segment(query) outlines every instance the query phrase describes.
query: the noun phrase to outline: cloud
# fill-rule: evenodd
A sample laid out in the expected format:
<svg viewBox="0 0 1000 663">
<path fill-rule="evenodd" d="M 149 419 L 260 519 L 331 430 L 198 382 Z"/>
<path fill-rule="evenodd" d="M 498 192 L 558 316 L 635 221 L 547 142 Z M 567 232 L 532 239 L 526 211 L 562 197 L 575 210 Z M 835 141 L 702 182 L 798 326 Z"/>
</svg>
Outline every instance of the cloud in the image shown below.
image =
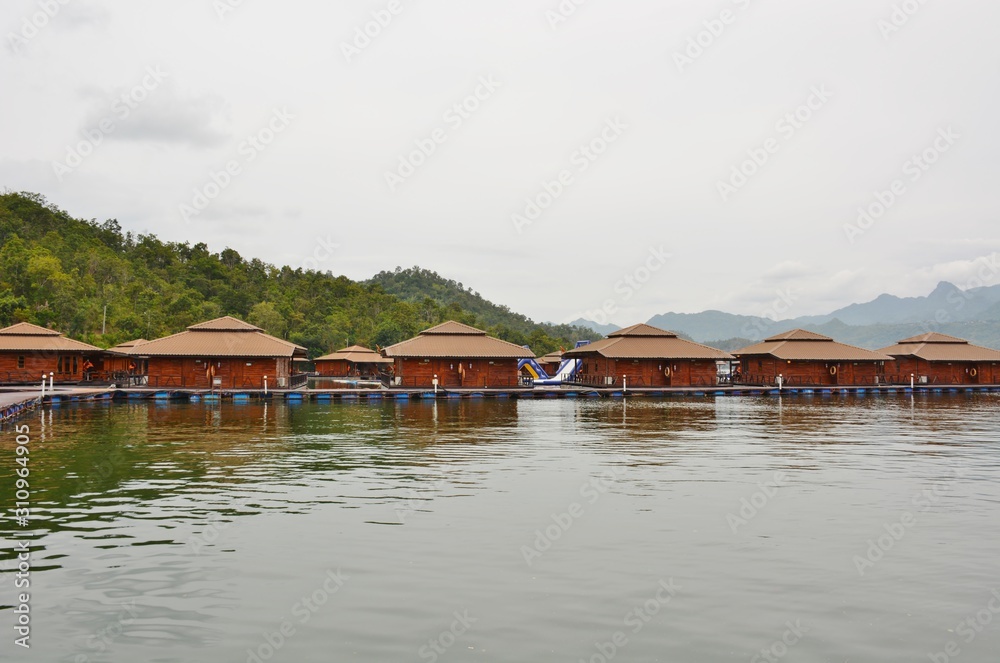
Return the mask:
<svg viewBox="0 0 1000 663">
<path fill-rule="evenodd" d="M 106 121 L 114 122 L 114 131 L 108 134 L 109 140 L 184 145 L 199 148 L 211 148 L 225 143 L 232 134 L 228 129 L 227 105 L 224 99 L 215 94 L 196 94 L 180 91 L 167 74 L 157 67 L 148 67 L 133 86 L 123 86 L 112 91 L 100 90 L 90 87 L 80 89 L 82 95 L 94 100 L 83 124 L 83 130 L 96 128 Z"/>
<path fill-rule="evenodd" d="M 997 262 L 997 251 L 970 259 L 950 261 L 919 269 L 910 275 L 906 280 L 914 294 L 925 294 L 935 287 L 939 282 L 946 281 L 952 283 L 962 289 L 1000 284 L 1000 269 Z"/>
<path fill-rule="evenodd" d="M 111 15 L 107 8 L 87 3 L 75 2 L 67 3 L 60 13 L 60 19 L 56 24 L 61 27 L 70 29 L 91 28 L 103 28 L 110 23 Z"/>
<path fill-rule="evenodd" d="M 845 269 L 832 273 L 808 269 L 800 262 L 786 261 L 767 270 L 758 278 L 749 282 L 745 287 L 728 295 L 722 310 L 763 317 L 784 319 L 806 315 L 825 314 L 851 301 L 860 301 L 869 296 L 866 287 L 869 281 L 863 269 Z"/>
<path fill-rule="evenodd" d="M 766 282 L 781 282 L 791 278 L 800 278 L 809 274 L 811 270 L 802 262 L 789 260 L 777 264 L 765 271 L 762 276 L 762 280 Z"/>
<path fill-rule="evenodd" d="M 52 26 L 58 29 L 73 31 L 79 29 L 104 28 L 110 23 L 111 14 L 106 8 L 84 3 L 53 0 L 49 3 L 39 3 L 27 6 L 24 14 L 12 21 L 7 29 L 4 45 L 10 54 L 16 56 L 26 56 L 28 52 L 28 45 L 39 35 L 44 33 Z"/>
</svg>

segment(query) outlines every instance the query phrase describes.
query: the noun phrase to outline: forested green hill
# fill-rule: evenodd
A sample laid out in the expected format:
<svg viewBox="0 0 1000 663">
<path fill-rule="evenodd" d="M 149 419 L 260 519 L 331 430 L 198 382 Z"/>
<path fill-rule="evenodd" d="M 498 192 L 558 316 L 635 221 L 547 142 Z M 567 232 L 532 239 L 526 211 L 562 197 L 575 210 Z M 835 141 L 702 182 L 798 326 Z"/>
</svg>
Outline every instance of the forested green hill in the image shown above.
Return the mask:
<svg viewBox="0 0 1000 663">
<path fill-rule="evenodd" d="M 463 284 L 443 277 L 432 271 L 415 266 L 408 269 L 398 267 L 393 271 L 383 271 L 373 277 L 367 284 L 380 286 L 386 292 L 394 295 L 407 302 L 416 303 L 428 298 L 442 306 L 459 306 L 462 310 L 473 314 L 481 321 L 506 339 L 522 344 L 535 344 L 535 339 L 542 339 L 546 336 L 574 341 L 579 340 L 598 340 L 604 336 L 586 327 L 537 323 L 505 306 L 495 304 L 485 299 L 470 287 L 466 288 Z"/>
<path fill-rule="evenodd" d="M 407 285 L 404 273 L 433 274 L 422 270 L 398 270 L 391 282 L 394 289 L 405 286 L 405 297 L 387 292 L 377 278 L 365 284 L 323 273 L 270 265 L 256 258 L 247 259 L 229 247 L 215 254 L 204 244 L 163 242 L 153 235 L 124 233 L 116 219 L 99 222 L 76 219 L 35 193 L 0 193 L 0 328 L 21 320 L 57 329 L 73 337 L 105 348 L 138 337 L 152 339 L 182 330 L 189 325 L 226 314 L 249 321 L 278 336 L 308 347 L 314 356 L 354 344 L 386 346 L 405 339 L 434 324 L 451 319 L 484 328 L 507 341 L 530 345 L 538 355 L 563 347 L 570 347 L 577 338 L 595 338 L 590 330 L 537 325 L 520 315 L 476 297 L 447 296 L 437 287 L 421 292 L 422 277 Z M 106 333 L 100 333 L 106 306 Z"/>
</svg>

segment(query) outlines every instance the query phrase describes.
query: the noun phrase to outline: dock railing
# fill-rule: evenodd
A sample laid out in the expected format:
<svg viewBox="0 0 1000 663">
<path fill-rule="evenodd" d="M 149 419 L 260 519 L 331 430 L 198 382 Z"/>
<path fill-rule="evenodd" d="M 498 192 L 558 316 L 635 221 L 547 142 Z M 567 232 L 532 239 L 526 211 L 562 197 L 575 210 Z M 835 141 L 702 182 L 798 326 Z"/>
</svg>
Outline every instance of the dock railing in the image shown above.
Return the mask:
<svg viewBox="0 0 1000 663">
<path fill-rule="evenodd" d="M 518 376 L 514 377 L 493 377 L 476 381 L 469 380 L 462 384 L 444 384 L 443 380 L 439 383 L 439 389 L 445 390 L 450 389 L 474 389 L 523 388 L 529 388 L 533 386 L 533 379 Z M 420 378 L 416 376 L 395 376 L 381 380 L 387 388 L 406 389 L 427 389 L 432 388 L 432 384 L 428 384 L 426 378 Z"/>
<path fill-rule="evenodd" d="M 227 379 L 214 378 L 220 382 L 216 384 L 209 384 L 204 380 L 193 379 L 189 380 L 184 376 L 161 376 L 142 374 L 128 374 L 111 381 L 119 387 L 131 386 L 158 389 L 196 389 L 237 390 L 241 389 L 260 390 L 264 389 L 264 378 L 249 378 L 231 377 Z M 283 384 L 279 384 L 278 378 L 272 377 L 267 378 L 267 386 L 269 390 L 299 389 L 307 384 L 309 375 L 304 372 L 292 375 L 285 379 Z"/>
<path fill-rule="evenodd" d="M 7 384 L 16 385 L 37 383 L 41 383 L 41 374 L 36 375 L 28 372 L 29 371 L 14 371 L 10 372 L 0 373 L 0 383 Z"/>
</svg>

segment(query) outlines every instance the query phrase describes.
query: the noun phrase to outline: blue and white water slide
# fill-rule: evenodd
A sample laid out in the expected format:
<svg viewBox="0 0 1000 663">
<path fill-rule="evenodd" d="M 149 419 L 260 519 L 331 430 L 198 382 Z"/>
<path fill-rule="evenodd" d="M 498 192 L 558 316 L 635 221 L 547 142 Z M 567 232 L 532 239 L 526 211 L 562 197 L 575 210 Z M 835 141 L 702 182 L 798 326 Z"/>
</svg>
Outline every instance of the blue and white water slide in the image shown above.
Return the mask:
<svg viewBox="0 0 1000 663">
<path fill-rule="evenodd" d="M 534 385 L 547 386 L 561 385 L 563 381 L 572 379 L 580 369 L 582 365 L 582 359 L 571 358 L 569 359 L 563 359 L 555 375 L 550 377 L 544 369 L 539 365 L 535 359 L 523 359 L 519 361 L 519 370 L 523 368 L 527 367 L 529 372 L 537 375 L 532 375 Z M 590 343 L 590 341 L 585 340 L 575 343 L 577 348 Z"/>
</svg>

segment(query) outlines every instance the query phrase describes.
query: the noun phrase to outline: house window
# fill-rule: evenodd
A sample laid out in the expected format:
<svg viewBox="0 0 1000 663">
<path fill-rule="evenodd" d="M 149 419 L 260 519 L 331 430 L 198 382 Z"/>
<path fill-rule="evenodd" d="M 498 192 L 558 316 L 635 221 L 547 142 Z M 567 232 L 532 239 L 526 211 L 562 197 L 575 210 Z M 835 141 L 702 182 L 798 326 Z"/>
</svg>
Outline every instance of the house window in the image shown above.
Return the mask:
<svg viewBox="0 0 1000 663">
<path fill-rule="evenodd" d="M 23 369 L 25 365 L 25 358 L 23 355 L 17 357 L 17 368 L 19 369 Z"/>
<path fill-rule="evenodd" d="M 57 362 L 57 373 L 61 374 L 64 372 L 63 369 L 63 357 L 59 355 Z"/>
<path fill-rule="evenodd" d="M 75 375 L 78 371 L 78 357 L 74 355 L 72 358 L 72 374 L 74 374 Z"/>
</svg>

